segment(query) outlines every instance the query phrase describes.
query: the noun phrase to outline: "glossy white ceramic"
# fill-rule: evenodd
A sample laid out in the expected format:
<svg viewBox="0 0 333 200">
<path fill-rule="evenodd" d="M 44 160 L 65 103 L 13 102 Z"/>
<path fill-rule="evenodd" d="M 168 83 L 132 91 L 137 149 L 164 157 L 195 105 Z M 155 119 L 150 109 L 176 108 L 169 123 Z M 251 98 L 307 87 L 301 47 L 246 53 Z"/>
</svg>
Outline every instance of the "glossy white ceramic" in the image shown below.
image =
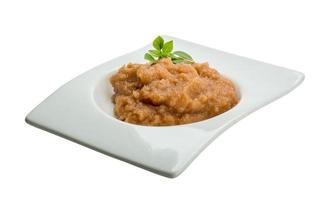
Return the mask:
<svg viewBox="0 0 333 200">
<path fill-rule="evenodd" d="M 175 49 L 189 52 L 197 62 L 209 61 L 210 65 L 234 81 L 238 87 L 240 95 L 240 101 L 238 105 L 225 113 L 204 121 L 190 124 L 176 126 L 154 127 L 135 125 L 116 120 L 113 115 L 113 105 L 110 100 L 113 90 L 107 78 L 125 63 L 132 62 L 144 63 L 143 55 L 151 46 L 146 46 L 136 51 L 114 59 L 95 68 L 81 75 L 62 86 L 28 114 L 26 121 L 32 125 L 81 144 L 98 151 L 167 177 L 176 177 L 220 134 L 235 123 L 252 112 L 286 94 L 292 90 L 302 82 L 305 77 L 302 73 L 227 53 L 168 36 L 162 36 L 167 40 L 174 39 Z"/>
</svg>

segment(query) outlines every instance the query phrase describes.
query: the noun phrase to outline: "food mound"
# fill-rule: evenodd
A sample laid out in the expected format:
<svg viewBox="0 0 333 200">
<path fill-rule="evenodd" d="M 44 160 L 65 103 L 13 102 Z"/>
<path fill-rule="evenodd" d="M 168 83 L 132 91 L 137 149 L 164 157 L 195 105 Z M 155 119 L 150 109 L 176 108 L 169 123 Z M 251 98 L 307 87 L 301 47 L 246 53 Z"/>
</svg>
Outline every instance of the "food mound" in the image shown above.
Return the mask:
<svg viewBox="0 0 333 200">
<path fill-rule="evenodd" d="M 215 70 L 209 67 L 208 63 L 198 64 L 199 63 L 187 64 L 184 63 L 174 64 L 169 57 L 158 60 L 155 64 L 128 64 L 122 67 L 116 74 L 111 77 L 111 83 L 114 89 L 115 94 L 113 95 L 112 100 L 115 105 L 115 114 L 117 118 L 123 121 L 136 124 L 156 126 L 169 125 L 177 125 L 195 122 L 207 119 L 227 111 L 238 103 L 238 99 L 235 88 L 232 82 L 222 76 Z"/>
</svg>

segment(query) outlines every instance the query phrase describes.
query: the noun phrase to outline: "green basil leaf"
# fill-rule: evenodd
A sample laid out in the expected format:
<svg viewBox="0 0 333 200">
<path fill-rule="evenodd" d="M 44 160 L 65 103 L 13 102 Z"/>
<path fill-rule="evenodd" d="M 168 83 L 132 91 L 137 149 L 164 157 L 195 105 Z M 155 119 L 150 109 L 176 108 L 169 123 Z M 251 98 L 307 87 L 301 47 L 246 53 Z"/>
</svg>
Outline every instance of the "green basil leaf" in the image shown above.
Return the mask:
<svg viewBox="0 0 333 200">
<path fill-rule="evenodd" d="M 184 60 L 184 63 L 189 64 L 193 64 L 195 62 L 192 60 Z"/>
<path fill-rule="evenodd" d="M 188 54 L 182 51 L 176 51 L 172 53 L 182 58 L 189 60 L 193 60 L 193 58 Z"/>
<path fill-rule="evenodd" d="M 167 42 L 163 45 L 163 46 L 162 50 L 164 55 L 167 55 L 172 52 L 173 48 L 173 41 L 172 40 Z"/>
<path fill-rule="evenodd" d="M 170 53 L 169 56 L 173 59 L 177 59 L 178 57 L 172 53 Z"/>
<path fill-rule="evenodd" d="M 155 60 L 153 57 L 153 56 L 148 53 L 147 52 L 144 56 L 144 60 L 145 59 L 151 62 L 154 62 Z"/>
<path fill-rule="evenodd" d="M 152 56 L 157 57 L 157 58 L 161 56 L 161 52 L 157 50 L 149 50 L 149 52 Z"/>
<path fill-rule="evenodd" d="M 155 49 L 160 50 L 162 49 L 164 45 L 164 41 L 162 37 L 160 36 L 158 36 L 158 38 L 157 36 L 153 42 L 153 45 Z"/>
<path fill-rule="evenodd" d="M 160 36 L 159 36 L 154 39 L 153 44 L 154 49 L 148 50 L 148 52 L 144 56 L 145 59 L 153 63 L 156 63 L 159 59 L 164 58 L 171 58 L 172 62 L 176 64 L 177 63 L 186 63 L 193 64 L 194 62 L 192 57 L 188 54 L 182 51 L 178 51 L 172 52 L 173 50 L 173 41 L 171 40 L 164 43 L 164 39 Z"/>
<path fill-rule="evenodd" d="M 175 58 L 177 59 L 172 59 L 172 61 L 175 65 L 176 64 L 184 62 L 184 60 L 180 58 Z"/>
</svg>

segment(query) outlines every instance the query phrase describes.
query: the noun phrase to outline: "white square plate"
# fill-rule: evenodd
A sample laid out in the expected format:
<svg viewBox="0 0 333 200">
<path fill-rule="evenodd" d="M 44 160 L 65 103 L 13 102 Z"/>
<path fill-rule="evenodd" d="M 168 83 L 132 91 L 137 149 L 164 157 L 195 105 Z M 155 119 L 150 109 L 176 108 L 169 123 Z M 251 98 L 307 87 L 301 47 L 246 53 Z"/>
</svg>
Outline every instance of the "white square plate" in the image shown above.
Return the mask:
<svg viewBox="0 0 333 200">
<path fill-rule="evenodd" d="M 148 45 L 136 51 L 114 59 L 91 70 L 70 81 L 56 91 L 30 112 L 26 118 L 27 123 L 111 156 L 167 177 L 176 177 L 220 134 L 235 123 L 252 112 L 286 94 L 292 90 L 302 82 L 305 77 L 302 73 L 227 53 L 168 36 L 162 36 L 168 40 L 174 40 L 175 49 L 189 52 L 198 63 L 208 61 L 210 65 L 235 82 L 240 94 L 240 103 L 227 112 L 207 120 L 185 125 L 157 127 L 134 125 L 117 120 L 113 115 L 113 105 L 111 101 L 112 87 L 107 79 L 124 64 L 131 62 L 144 63 L 143 56 L 152 45 Z"/>
</svg>

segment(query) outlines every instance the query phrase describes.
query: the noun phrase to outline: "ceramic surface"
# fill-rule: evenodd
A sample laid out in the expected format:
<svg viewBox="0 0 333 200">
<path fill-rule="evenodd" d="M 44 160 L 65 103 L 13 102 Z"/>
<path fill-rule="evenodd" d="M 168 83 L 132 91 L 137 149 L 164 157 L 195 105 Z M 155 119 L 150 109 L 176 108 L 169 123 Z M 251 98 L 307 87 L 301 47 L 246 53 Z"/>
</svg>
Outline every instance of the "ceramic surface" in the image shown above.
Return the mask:
<svg viewBox="0 0 333 200">
<path fill-rule="evenodd" d="M 174 39 L 175 49 L 189 52 L 197 62 L 207 62 L 222 74 L 233 80 L 237 85 L 240 96 L 240 103 L 227 112 L 210 119 L 195 123 L 176 126 L 154 127 L 135 125 L 117 120 L 113 115 L 113 105 L 110 99 L 113 92 L 108 80 L 111 74 L 116 72 L 121 66 L 130 62 L 144 63 L 143 55 L 152 45 L 148 45 L 138 50 L 107 62 L 81 75 L 67 83 L 52 94 L 28 114 L 26 120 L 29 124 L 76 142 L 93 149 L 151 171 L 167 177 L 176 177 L 218 136 L 228 128 L 238 121 L 252 112 L 288 93 L 301 83 L 305 77 L 302 73 L 284 68 L 227 53 L 168 36 L 162 36 L 167 40 Z"/>
</svg>

